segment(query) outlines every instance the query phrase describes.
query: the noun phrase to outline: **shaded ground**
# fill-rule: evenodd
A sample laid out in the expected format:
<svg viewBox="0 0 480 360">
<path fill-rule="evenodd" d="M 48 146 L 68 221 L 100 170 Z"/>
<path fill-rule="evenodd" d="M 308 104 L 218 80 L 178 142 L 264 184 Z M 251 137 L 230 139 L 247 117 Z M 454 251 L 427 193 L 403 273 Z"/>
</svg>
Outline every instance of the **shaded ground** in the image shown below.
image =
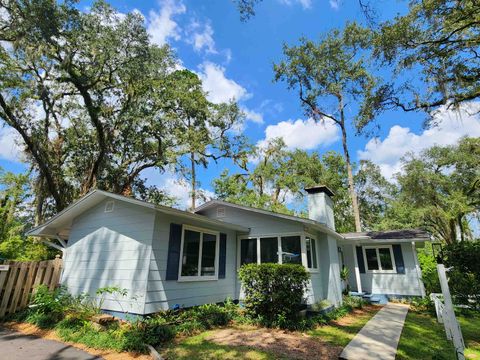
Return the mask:
<svg viewBox="0 0 480 360">
<path fill-rule="evenodd" d="M 25 348 L 29 355 L 17 358 L 13 357 L 5 357 L 5 359 L 17 359 L 22 360 L 26 359 L 33 360 L 47 359 L 51 360 L 90 359 L 121 360 L 151 360 L 150 355 L 141 355 L 130 353 L 118 353 L 113 351 L 93 349 L 81 344 L 65 342 L 56 335 L 54 330 L 50 330 L 40 329 L 34 325 L 26 323 L 20 323 L 11 322 L 2 324 L 2 325 L 9 329 L 20 333 L 24 336 L 41 337 L 43 341 L 54 340 L 51 342 L 59 342 L 62 347 L 83 350 L 84 352 L 89 354 L 90 358 L 70 357 L 48 357 L 50 358 L 35 357 L 36 350 L 37 349 L 27 342 Z M 0 348 L 3 354 L 3 343 L 0 343 Z M 3 359 L 2 354 L 0 354 L 0 359 Z"/>
<path fill-rule="evenodd" d="M 0 345 L 1 353 L 0 357 L 4 359 L 15 360 L 22 360 L 26 359 L 35 360 L 96 360 L 101 358 L 61 342 L 41 338 L 37 336 L 24 334 L 11 330 L 0 328 Z"/>
</svg>

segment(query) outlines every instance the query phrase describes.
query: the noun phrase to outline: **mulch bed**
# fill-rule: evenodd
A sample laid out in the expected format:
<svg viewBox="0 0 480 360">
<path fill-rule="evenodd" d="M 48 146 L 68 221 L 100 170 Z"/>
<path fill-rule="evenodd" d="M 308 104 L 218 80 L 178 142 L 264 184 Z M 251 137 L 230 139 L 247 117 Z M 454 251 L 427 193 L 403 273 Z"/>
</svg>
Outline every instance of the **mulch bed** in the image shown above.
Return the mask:
<svg viewBox="0 0 480 360">
<path fill-rule="evenodd" d="M 261 350 L 267 351 L 275 355 L 284 356 L 293 359 L 337 359 L 343 348 L 322 341 L 318 339 L 314 339 L 305 334 L 272 329 L 239 330 L 241 329 L 228 328 L 216 331 L 205 339 L 221 345 L 236 346 L 245 346 Z"/>
</svg>

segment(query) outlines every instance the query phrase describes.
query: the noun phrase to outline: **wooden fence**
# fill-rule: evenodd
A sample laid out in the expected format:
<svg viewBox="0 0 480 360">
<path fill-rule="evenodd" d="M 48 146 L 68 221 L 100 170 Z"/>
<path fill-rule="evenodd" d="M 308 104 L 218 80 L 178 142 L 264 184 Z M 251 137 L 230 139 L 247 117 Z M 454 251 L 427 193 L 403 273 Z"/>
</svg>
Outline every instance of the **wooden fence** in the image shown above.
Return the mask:
<svg viewBox="0 0 480 360">
<path fill-rule="evenodd" d="M 0 264 L 0 318 L 13 313 L 27 307 L 29 300 L 34 288 L 42 284 L 46 285 L 52 290 L 59 284 L 62 267 L 62 260 L 57 256 L 54 260 L 23 262 L 19 262 L 7 261 Z"/>
</svg>

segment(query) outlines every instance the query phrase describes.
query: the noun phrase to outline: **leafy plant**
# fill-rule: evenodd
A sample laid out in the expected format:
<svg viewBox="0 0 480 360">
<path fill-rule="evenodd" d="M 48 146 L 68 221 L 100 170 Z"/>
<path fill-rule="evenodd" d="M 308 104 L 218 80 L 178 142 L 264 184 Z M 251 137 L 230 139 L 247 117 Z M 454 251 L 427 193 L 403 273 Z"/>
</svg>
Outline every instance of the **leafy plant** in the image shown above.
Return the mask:
<svg viewBox="0 0 480 360">
<path fill-rule="evenodd" d="M 298 313 L 301 307 L 307 285 L 309 279 L 309 275 L 303 266 L 296 264 L 247 264 L 240 267 L 239 276 L 245 293 L 244 302 L 247 315 L 256 320 L 263 325 L 272 327 L 291 328 L 295 327 L 295 321 L 298 320 Z"/>
</svg>

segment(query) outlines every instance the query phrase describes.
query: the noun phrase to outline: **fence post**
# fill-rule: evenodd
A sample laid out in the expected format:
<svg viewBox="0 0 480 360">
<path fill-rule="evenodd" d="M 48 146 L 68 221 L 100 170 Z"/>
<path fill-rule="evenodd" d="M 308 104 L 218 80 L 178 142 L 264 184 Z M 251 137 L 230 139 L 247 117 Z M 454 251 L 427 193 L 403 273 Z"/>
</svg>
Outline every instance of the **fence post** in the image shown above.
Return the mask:
<svg viewBox="0 0 480 360">
<path fill-rule="evenodd" d="M 443 312 L 443 316 L 445 329 L 447 334 L 447 339 L 450 334 L 450 337 L 453 341 L 456 353 L 457 359 L 461 360 L 465 360 L 464 351 L 465 347 L 461 329 L 455 316 L 453 305 L 449 288 L 448 281 L 445 268 L 443 264 L 437 264 L 437 270 L 440 282 L 441 288 L 444 299 L 445 306 Z"/>
</svg>

